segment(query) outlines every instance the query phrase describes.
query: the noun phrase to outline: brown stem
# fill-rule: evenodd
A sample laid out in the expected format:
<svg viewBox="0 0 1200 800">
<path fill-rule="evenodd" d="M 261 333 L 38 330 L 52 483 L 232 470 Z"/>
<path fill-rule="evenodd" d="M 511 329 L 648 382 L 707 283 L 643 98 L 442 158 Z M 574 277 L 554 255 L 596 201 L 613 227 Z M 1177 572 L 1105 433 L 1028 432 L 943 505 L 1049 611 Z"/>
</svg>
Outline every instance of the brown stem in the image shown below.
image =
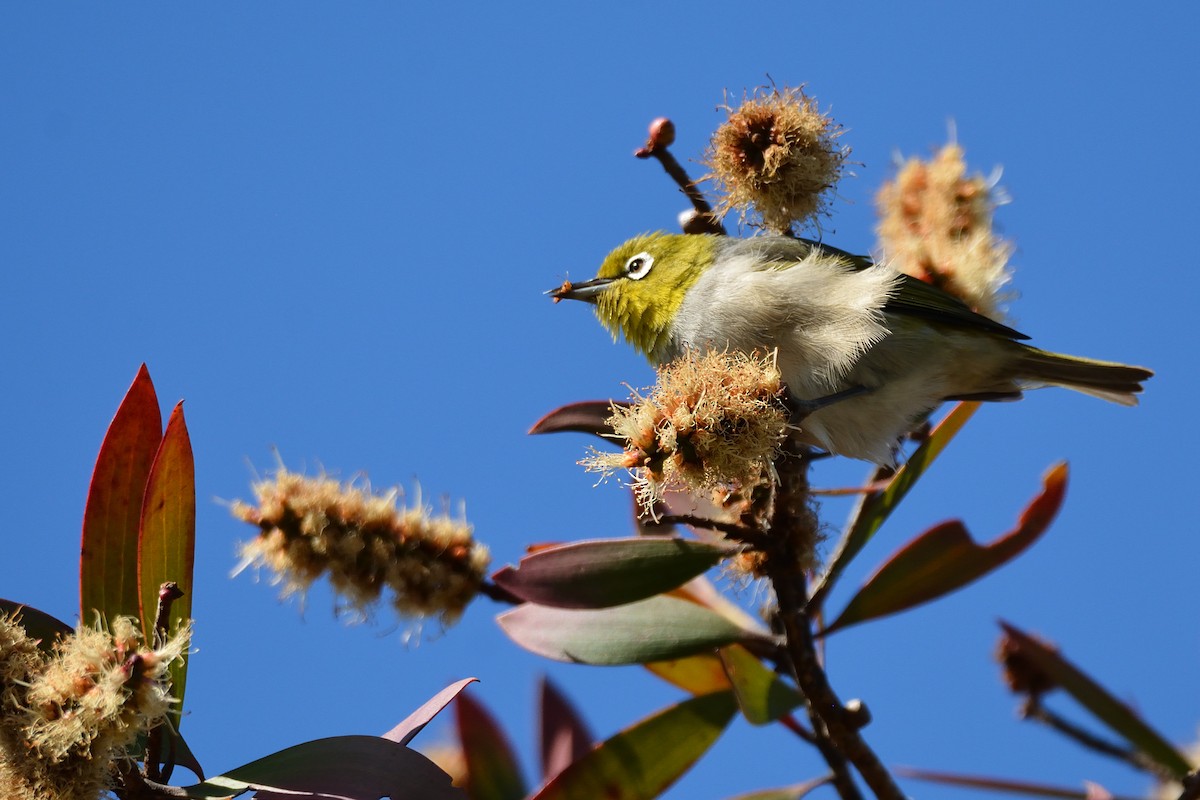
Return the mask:
<svg viewBox="0 0 1200 800">
<path fill-rule="evenodd" d="M 1200 770 L 1194 770 L 1185 777 L 1182 782 L 1184 789 L 1177 800 L 1200 800 Z"/>
<path fill-rule="evenodd" d="M 1150 773 L 1164 779 L 1172 779 L 1173 775 L 1135 750 L 1123 747 L 1101 738 L 1061 717 L 1051 710 L 1043 706 L 1037 696 L 1028 697 L 1020 710 L 1021 719 L 1031 720 L 1044 724 L 1086 748 L 1101 754 L 1124 762 L 1141 771 Z"/>
<path fill-rule="evenodd" d="M 164 645 L 169 637 L 170 621 L 169 616 L 171 607 L 174 601 L 183 597 L 183 592 L 175 582 L 167 581 L 160 585 L 155 621 L 154 641 L 156 648 Z"/>
<path fill-rule="evenodd" d="M 694 230 L 687 230 L 688 233 L 709 233 L 719 235 L 726 235 L 726 231 L 703 194 L 667 148 L 674 139 L 674 126 L 663 117 L 651 123 L 649 139 L 643 147 L 635 151 L 634 155 L 639 158 L 655 158 L 688 198 L 697 213 Z"/>
<path fill-rule="evenodd" d="M 163 742 L 166 738 L 165 721 L 148 731 L 145 754 L 143 760 L 143 773 L 146 779 L 153 781 L 163 779 L 164 774 L 168 777 L 174 769 L 173 752 L 164 766 L 162 759 Z M 175 582 L 169 581 L 160 584 L 153 636 L 153 641 L 156 647 L 163 647 L 169 638 L 170 620 L 170 610 L 173 602 L 183 596 L 183 592 Z"/>
<path fill-rule="evenodd" d="M 764 571 L 774 587 L 792 673 L 808 704 L 818 747 L 834 774 L 833 782 L 842 798 L 860 798 L 861 794 L 851 778 L 846 763 L 852 764 L 878 800 L 901 800 L 905 797 L 884 765 L 859 733 L 861 716 L 848 711 L 831 687 L 815 647 L 812 620 L 806 607 L 807 591 L 804 569 L 806 561 L 796 549 L 811 541 L 818 522 L 809 501 L 808 460 L 802 450 L 795 450 L 779 459 L 776 464 L 779 481 L 770 527 L 770 537 L 776 548 L 769 552 Z"/>
<path fill-rule="evenodd" d="M 831 770 L 831 782 L 840 797 L 844 800 L 862 800 L 862 795 L 852 776 L 848 762 L 832 743 L 827 727 L 810 705 L 808 712 L 814 731 L 814 743 Z"/>
<path fill-rule="evenodd" d="M 772 541 L 769 536 L 753 528 L 741 524 L 725 522 L 692 515 L 663 515 L 659 521 L 664 524 L 684 525 L 712 530 L 725 534 L 727 538 L 747 544 L 758 549 L 766 549 L 772 546 Z"/>
<path fill-rule="evenodd" d="M 117 762 L 116 768 L 120 779 L 119 785 L 114 791 L 117 796 L 123 800 L 168 800 L 172 798 L 185 798 L 189 796 L 185 788 L 171 786 L 149 779 L 138 772 L 131 760 L 123 759 Z"/>
<path fill-rule="evenodd" d="M 516 595 L 505 589 L 491 582 L 484 580 L 480 585 L 479 589 L 480 593 L 497 602 L 513 605 L 519 605 L 526 601 Z"/>
<path fill-rule="evenodd" d="M 779 718 L 779 722 L 786 728 L 794 733 L 803 740 L 816 745 L 817 740 L 816 735 L 810 730 L 802 725 L 791 713 L 783 715 Z"/>
</svg>

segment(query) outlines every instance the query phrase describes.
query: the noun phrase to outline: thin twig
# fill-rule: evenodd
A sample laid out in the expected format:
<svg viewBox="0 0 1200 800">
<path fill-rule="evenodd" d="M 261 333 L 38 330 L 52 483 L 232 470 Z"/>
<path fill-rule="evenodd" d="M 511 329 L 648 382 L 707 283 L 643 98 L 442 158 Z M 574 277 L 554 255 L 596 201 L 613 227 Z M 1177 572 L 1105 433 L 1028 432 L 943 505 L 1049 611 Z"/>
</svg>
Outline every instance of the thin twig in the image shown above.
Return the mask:
<svg viewBox="0 0 1200 800">
<path fill-rule="evenodd" d="M 1081 746 L 1103 755 L 1117 759 L 1139 770 L 1166 779 L 1173 779 L 1172 774 L 1134 749 L 1124 747 L 1101 738 L 1065 719 L 1041 704 L 1040 699 L 1036 696 L 1028 697 L 1020 710 L 1021 718 L 1038 722 L 1044 724 L 1074 741 Z"/>
<path fill-rule="evenodd" d="M 170 621 L 169 617 L 171 607 L 174 601 L 183 597 L 183 592 L 175 582 L 168 581 L 161 584 L 158 594 L 158 598 L 155 621 L 154 642 L 156 647 L 164 646 L 169 638 Z"/>
<path fill-rule="evenodd" d="M 480 585 L 479 589 L 480 593 L 497 602 L 513 605 L 519 605 L 526 601 L 509 591 L 485 579 Z"/>
<path fill-rule="evenodd" d="M 772 546 L 772 541 L 768 535 L 745 525 L 721 521 L 693 515 L 665 515 L 658 520 L 663 524 L 684 525 L 712 530 L 725 534 L 729 538 L 752 546 L 759 549 L 763 549 Z"/>
<path fill-rule="evenodd" d="M 707 233 L 726 236 L 726 231 L 703 194 L 667 148 L 674 140 L 674 126 L 668 118 L 658 118 L 651 123 L 649 137 L 645 145 L 634 152 L 637 158 L 655 158 L 688 198 L 697 213 L 694 223 L 696 229 L 686 232 Z"/>
<path fill-rule="evenodd" d="M 802 725 L 791 713 L 782 715 L 778 721 L 786 728 L 805 741 L 813 744 L 817 744 L 817 737 L 812 731 Z"/>
<path fill-rule="evenodd" d="M 1182 783 L 1184 788 L 1178 799 L 1179 800 L 1200 800 L 1200 770 L 1194 770 L 1183 779 Z"/>
<path fill-rule="evenodd" d="M 154 781 L 162 780 L 173 772 L 174 762 L 173 748 L 165 764 L 162 758 L 162 748 L 166 735 L 164 720 L 148 731 L 143 763 L 143 774 L 147 780 Z M 170 627 L 170 611 L 174 601 L 182 597 L 183 593 L 176 582 L 168 581 L 161 584 L 159 589 L 153 636 L 154 647 L 163 647 L 169 639 Z"/>
</svg>

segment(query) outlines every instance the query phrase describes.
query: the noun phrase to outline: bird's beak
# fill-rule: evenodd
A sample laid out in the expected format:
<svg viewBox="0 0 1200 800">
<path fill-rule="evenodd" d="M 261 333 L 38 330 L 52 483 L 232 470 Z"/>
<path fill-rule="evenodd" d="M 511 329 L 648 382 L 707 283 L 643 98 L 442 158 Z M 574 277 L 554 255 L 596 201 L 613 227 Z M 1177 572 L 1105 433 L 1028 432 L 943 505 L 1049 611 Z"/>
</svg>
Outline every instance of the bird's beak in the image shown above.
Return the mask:
<svg viewBox="0 0 1200 800">
<path fill-rule="evenodd" d="M 598 297 L 613 280 L 610 278 L 597 278 L 579 283 L 573 283 L 566 281 L 560 286 L 546 292 L 556 303 L 564 299 L 579 300 L 592 303 L 596 303 Z"/>
</svg>

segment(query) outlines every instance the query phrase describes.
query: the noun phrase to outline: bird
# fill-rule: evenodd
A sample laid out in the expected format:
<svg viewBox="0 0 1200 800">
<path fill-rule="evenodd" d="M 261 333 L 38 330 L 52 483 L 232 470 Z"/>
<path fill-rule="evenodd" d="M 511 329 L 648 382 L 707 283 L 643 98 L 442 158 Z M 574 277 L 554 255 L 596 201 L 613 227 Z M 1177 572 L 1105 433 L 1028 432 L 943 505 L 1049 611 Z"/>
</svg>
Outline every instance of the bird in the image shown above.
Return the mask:
<svg viewBox="0 0 1200 800">
<path fill-rule="evenodd" d="M 798 422 L 801 441 L 832 453 L 894 467 L 901 439 L 945 400 L 1019 400 L 1024 390 L 1049 385 L 1064 387 L 1132 407 L 1152 371 L 1141 367 L 1054 353 L 1027 345 L 1028 336 L 971 309 L 958 298 L 880 262 L 815 241 L 782 235 L 737 237 L 708 234 L 672 234 L 659 231 L 636 236 L 607 254 L 594 279 L 562 285 L 547 292 L 556 301 L 567 299 L 588 302 L 615 340 L 621 336 L 655 365 L 663 365 L 694 349 L 773 353 L 788 393 L 807 412 Z"/>
</svg>

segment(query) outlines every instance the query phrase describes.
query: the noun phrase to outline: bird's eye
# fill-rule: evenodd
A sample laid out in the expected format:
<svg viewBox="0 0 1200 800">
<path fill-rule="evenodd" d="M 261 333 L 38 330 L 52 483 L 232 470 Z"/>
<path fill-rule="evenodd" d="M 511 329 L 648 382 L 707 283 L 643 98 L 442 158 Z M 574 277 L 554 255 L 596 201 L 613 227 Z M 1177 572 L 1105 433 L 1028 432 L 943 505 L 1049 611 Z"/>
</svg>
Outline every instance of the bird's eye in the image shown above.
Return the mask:
<svg viewBox="0 0 1200 800">
<path fill-rule="evenodd" d="M 639 280 L 644 277 L 649 273 L 654 262 L 653 256 L 646 252 L 642 252 L 630 258 L 626 264 L 626 277 L 636 280 Z"/>
</svg>

